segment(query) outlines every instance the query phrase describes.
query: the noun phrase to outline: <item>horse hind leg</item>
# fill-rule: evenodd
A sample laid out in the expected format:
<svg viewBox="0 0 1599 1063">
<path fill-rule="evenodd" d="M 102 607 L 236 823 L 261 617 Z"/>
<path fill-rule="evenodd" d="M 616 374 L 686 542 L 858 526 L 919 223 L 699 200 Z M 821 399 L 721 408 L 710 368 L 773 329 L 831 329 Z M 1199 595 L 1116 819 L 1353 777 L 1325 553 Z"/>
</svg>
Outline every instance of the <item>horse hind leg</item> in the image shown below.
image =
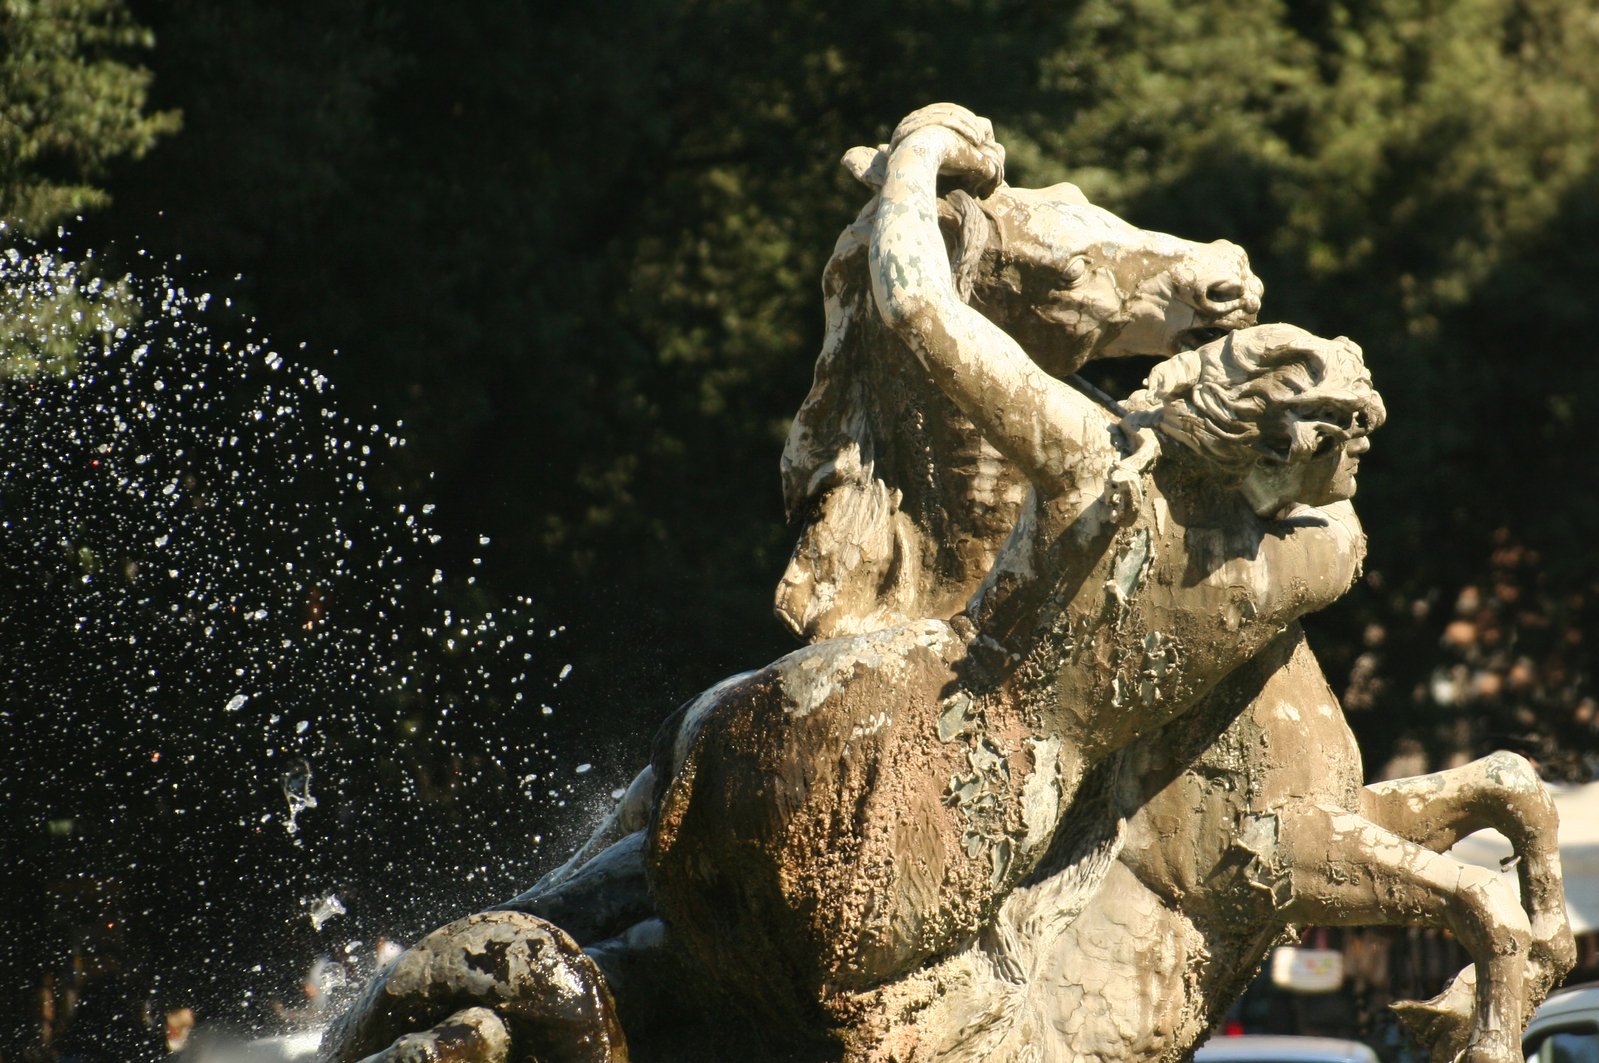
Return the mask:
<svg viewBox="0 0 1599 1063">
<path fill-rule="evenodd" d="M 1259 885 L 1275 892 L 1281 917 L 1287 923 L 1330 925 L 1424 925 L 1448 928 L 1460 939 L 1486 976 L 1476 981 L 1471 1022 L 1462 1043 L 1447 1035 L 1432 1044 L 1434 1059 L 1460 1058 L 1461 1063 L 1521 1063 L 1519 1036 L 1526 1014 L 1524 988 L 1530 933 L 1528 918 L 1495 873 L 1429 850 L 1348 811 L 1306 804 L 1288 806 L 1260 819 L 1241 841 L 1255 854 Z"/>
<path fill-rule="evenodd" d="M 1368 786 L 1362 793 L 1362 812 L 1374 822 L 1434 851 L 1445 851 L 1471 832 L 1491 826 L 1509 839 L 1515 852 L 1523 906 L 1529 916 L 1532 936 L 1528 959 L 1526 1007 L 1529 1012 L 1575 965 L 1575 949 L 1566 912 L 1557 843 L 1558 817 L 1548 792 L 1524 757 L 1501 751 L 1460 768 Z M 1471 1020 L 1477 980 L 1474 966 L 1467 966 L 1438 996 L 1426 1001 L 1399 1001 L 1391 1007 L 1417 1036 L 1430 1042 L 1462 1042 Z"/>
<path fill-rule="evenodd" d="M 1577 956 L 1566 910 L 1557 839 L 1558 816 L 1548 791 L 1524 757 L 1501 751 L 1459 768 L 1367 786 L 1362 794 L 1361 813 L 1374 823 L 1434 851 L 1443 852 L 1471 833 L 1486 828 L 1496 829 L 1510 841 L 1516 857 L 1522 902 L 1531 922 L 1530 990 L 1538 1001 L 1571 970 Z"/>
</svg>

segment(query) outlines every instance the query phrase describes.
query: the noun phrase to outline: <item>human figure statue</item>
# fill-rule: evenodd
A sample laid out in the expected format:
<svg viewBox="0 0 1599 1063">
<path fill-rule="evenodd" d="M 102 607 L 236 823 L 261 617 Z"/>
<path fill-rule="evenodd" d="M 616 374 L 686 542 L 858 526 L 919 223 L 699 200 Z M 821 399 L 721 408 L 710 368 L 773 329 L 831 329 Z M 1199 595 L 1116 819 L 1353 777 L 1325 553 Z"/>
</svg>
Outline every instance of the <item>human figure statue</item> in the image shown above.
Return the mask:
<svg viewBox="0 0 1599 1063">
<path fill-rule="evenodd" d="M 785 506 L 802 531 L 774 603 L 779 617 L 807 641 L 869 631 L 927 617 L 949 617 L 964 607 L 1017 520 L 1030 483 L 1017 465 L 1007 460 L 933 380 L 879 313 L 867 274 L 868 245 L 882 197 L 876 194 L 840 237 L 822 278 L 827 326 L 813 386 L 795 417 L 781 460 Z M 1092 203 L 1072 184 L 1025 190 L 1000 183 L 979 201 L 957 188 L 938 201 L 940 227 L 952 251 L 954 285 L 963 299 L 1021 344 L 1034 363 L 1062 379 L 1092 360 L 1139 356 L 1168 356 L 1255 321 L 1264 289 L 1242 249 L 1225 241 L 1197 243 L 1137 228 Z M 845 155 L 845 165 L 878 193 L 886 176 L 886 150 L 861 147 Z"/>
</svg>

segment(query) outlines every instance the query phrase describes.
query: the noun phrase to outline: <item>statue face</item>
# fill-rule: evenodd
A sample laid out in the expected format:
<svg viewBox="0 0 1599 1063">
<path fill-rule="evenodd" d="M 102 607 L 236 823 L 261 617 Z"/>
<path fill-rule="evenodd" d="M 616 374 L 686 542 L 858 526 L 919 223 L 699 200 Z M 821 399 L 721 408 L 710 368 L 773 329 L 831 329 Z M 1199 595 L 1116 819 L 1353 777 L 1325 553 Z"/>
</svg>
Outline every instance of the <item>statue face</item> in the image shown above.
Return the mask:
<svg viewBox="0 0 1599 1063">
<path fill-rule="evenodd" d="M 1255 323 L 1263 290 L 1242 249 L 1225 241 L 1201 244 L 1138 228 L 1083 199 L 1072 185 L 1040 190 L 1005 189 L 987 202 L 999 229 L 999 248 L 991 281 L 975 296 L 1039 363 L 1054 375 L 1066 375 L 1092 359 L 1143 355 L 1164 357 L 1199 345 L 1222 333 Z"/>
<path fill-rule="evenodd" d="M 1360 436 L 1329 448 L 1327 453 L 1318 455 L 1307 461 L 1287 463 L 1260 463 L 1242 481 L 1241 488 L 1254 511 L 1262 517 L 1272 517 L 1289 505 L 1296 503 L 1318 507 L 1349 499 L 1355 495 L 1360 457 L 1371 448 L 1368 436 Z"/>
</svg>

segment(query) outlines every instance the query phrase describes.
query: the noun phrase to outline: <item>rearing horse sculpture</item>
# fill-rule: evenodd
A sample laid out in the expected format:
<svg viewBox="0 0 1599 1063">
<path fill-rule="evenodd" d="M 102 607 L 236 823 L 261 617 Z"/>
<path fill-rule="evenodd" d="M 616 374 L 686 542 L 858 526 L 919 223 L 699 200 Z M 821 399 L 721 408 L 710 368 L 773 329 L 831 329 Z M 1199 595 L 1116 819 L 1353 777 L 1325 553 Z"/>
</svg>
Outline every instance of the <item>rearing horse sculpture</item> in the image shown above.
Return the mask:
<svg viewBox="0 0 1599 1063">
<path fill-rule="evenodd" d="M 1314 733 L 1347 740 L 1347 728 L 1293 628 L 1229 675 L 1179 658 L 1195 637 L 1150 640 L 1149 586 L 1169 586 L 1168 547 L 1205 540 L 1182 485 L 1198 473 L 1182 444 L 1207 445 L 1183 419 L 1209 401 L 1203 369 L 1228 374 L 1226 345 L 1189 358 L 1152 390 L 1161 432 L 1178 442 L 1150 470 L 1119 480 L 1113 451 L 1059 455 L 1039 425 L 1064 410 L 1077 443 L 1116 430 L 1110 413 L 1082 406 L 1014 363 L 1002 374 L 965 350 L 972 332 L 929 273 L 932 176 L 942 164 L 983 168 L 993 149 L 975 118 L 940 110 L 902 125 L 886 202 L 907 209 L 878 223 L 879 294 L 890 321 L 912 330 L 930 371 L 958 395 L 988 392 L 1016 400 L 977 408 L 1009 461 L 1043 478 L 1054 505 L 1033 503 L 964 628 L 924 624 L 824 645 L 718 687 L 690 706 L 655 762 L 666 788 L 651 836 L 651 860 L 677 945 L 778 993 L 815 994 L 854 1059 L 1177 1058 L 1199 1038 L 1234 958 L 1256 956 L 1284 921 L 1380 921 L 1394 916 L 1392 896 L 1459 930 L 1485 968 L 1475 1016 L 1452 999 L 1437 1006 L 1439 1018 L 1477 1059 L 1507 1059 L 1522 1006 L 1517 986 L 1528 932 L 1492 877 L 1417 851 L 1354 812 L 1384 818 L 1418 841 L 1446 845 L 1479 815 L 1470 807 L 1410 810 L 1417 785 L 1397 784 L 1359 794 L 1358 762 L 1319 790 L 1257 753 L 1258 739 L 1291 736 L 1289 711 L 1331 721 Z M 1542 831 L 1540 791 L 1522 765 L 1501 757 L 1488 770 L 1526 798 L 1508 826 L 1523 856 L 1534 934 L 1534 987 L 1560 966 L 1558 870 Z M 1309 388 L 1275 447 L 1332 446 L 1292 461 L 1338 479 L 1374 408 Z M 1302 585 L 1276 607 L 1270 592 L 1217 598 L 1215 615 L 1233 635 L 1202 635 L 1250 656 L 1248 630 L 1337 594 L 1341 568 L 1322 592 Z M 904 903 L 900 846 L 924 856 L 941 847 L 963 896 Z M 895 814 L 939 820 L 939 810 L 899 802 L 883 775 L 936 780 L 946 762 L 955 769 L 942 791 L 946 827 L 884 823 Z M 1280 553 L 1261 569 L 1218 540 L 1207 579 L 1224 589 L 1271 572 L 1316 578 Z M 1246 354 L 1337 362 L 1353 348 L 1257 329 Z M 1331 524 L 1284 522 L 1282 541 L 1326 541 L 1347 567 L 1350 517 L 1333 507 Z M 1064 688 L 1089 715 L 1118 707 L 1140 719 L 1096 719 L 1107 739 L 1050 715 Z M 1243 478 L 1258 506 L 1308 499 L 1303 466 L 1291 491 L 1265 473 Z M 1108 992 L 1115 963 L 1154 942 L 1170 963 L 1134 963 L 1132 991 Z M 912 701 L 887 713 L 866 691 L 886 680 Z M 1063 610 L 1039 586 L 1075 567 L 1053 586 L 1078 588 Z M 948 690 L 939 668 L 953 668 L 955 694 L 919 704 L 917 690 Z M 1325 874 L 1327 855 L 1362 858 L 1353 873 Z M 771 981 L 770 959 L 819 972 Z M 814 873 L 817 882 L 782 882 L 783 868 Z M 831 827 L 843 809 L 856 808 L 856 826 Z M 1091 668 L 1093 653 L 1107 653 L 1107 674 Z M 1014 676 L 985 687 L 973 674 Z M 743 910 L 744 929 L 718 925 Z M 1000 547 L 978 528 L 983 550 Z M 1061 661 L 1086 652 L 1087 667 Z M 886 849 L 867 835 L 887 831 Z"/>
</svg>

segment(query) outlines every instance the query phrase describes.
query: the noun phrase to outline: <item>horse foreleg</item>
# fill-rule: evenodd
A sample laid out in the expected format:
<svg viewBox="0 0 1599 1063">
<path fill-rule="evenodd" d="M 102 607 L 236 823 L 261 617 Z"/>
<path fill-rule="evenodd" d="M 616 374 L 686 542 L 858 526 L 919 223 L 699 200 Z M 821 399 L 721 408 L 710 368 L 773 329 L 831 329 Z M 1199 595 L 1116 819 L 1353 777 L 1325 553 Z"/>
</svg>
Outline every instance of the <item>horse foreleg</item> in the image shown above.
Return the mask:
<svg viewBox="0 0 1599 1063">
<path fill-rule="evenodd" d="M 1528 919 L 1497 874 L 1429 850 L 1346 810 L 1306 804 L 1286 806 L 1256 819 L 1240 836 L 1240 845 L 1255 856 L 1250 872 L 1255 884 L 1270 891 L 1285 923 L 1328 925 L 1424 925 L 1448 928 L 1462 941 L 1485 976 L 1477 980 L 1474 1012 L 1465 1045 L 1443 1044 L 1436 1047 L 1460 1050 L 1462 1063 L 1521 1063 L 1519 1036 L 1526 1015 L 1524 989 L 1530 932 Z"/>
<path fill-rule="evenodd" d="M 1467 835 L 1484 828 L 1495 828 L 1509 840 L 1516 855 L 1522 902 L 1531 923 L 1529 998 L 1535 1004 L 1570 971 L 1577 957 L 1567 915 L 1557 840 L 1558 816 L 1548 791 L 1525 758 L 1509 752 L 1498 752 L 1459 768 L 1367 786 L 1362 793 L 1360 812 L 1375 823 L 1434 851 L 1444 852 Z"/>
<path fill-rule="evenodd" d="M 323 1035 L 319 1058 L 325 1063 L 391 1063 L 420 1058 L 457 1059 L 474 1063 L 496 1063 L 504 1057 L 507 1030 L 518 1058 L 536 1058 L 553 1063 L 626 1063 L 629 1053 L 612 998 L 599 967 L 570 938 L 553 925 L 521 913 L 502 911 L 476 914 L 431 932 L 373 978 L 352 1005 Z M 447 1048 L 457 1054 L 430 1057 L 423 1053 Z"/>
<path fill-rule="evenodd" d="M 644 833 L 640 831 L 627 835 L 586 861 L 575 873 L 550 887 L 537 887 L 489 910 L 522 912 L 558 926 L 580 944 L 585 946 L 616 934 L 654 914 L 654 905 L 650 898 L 643 859 Z"/>
</svg>

